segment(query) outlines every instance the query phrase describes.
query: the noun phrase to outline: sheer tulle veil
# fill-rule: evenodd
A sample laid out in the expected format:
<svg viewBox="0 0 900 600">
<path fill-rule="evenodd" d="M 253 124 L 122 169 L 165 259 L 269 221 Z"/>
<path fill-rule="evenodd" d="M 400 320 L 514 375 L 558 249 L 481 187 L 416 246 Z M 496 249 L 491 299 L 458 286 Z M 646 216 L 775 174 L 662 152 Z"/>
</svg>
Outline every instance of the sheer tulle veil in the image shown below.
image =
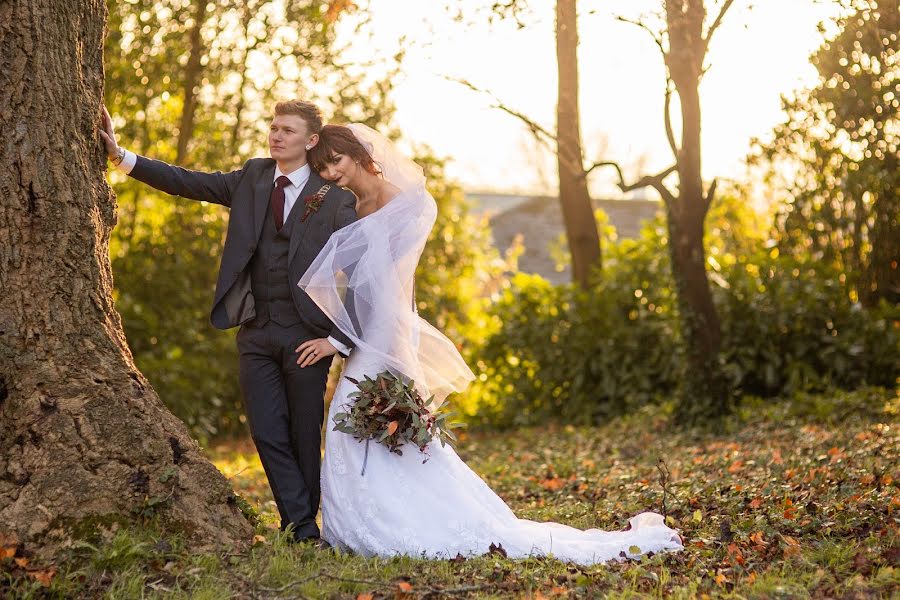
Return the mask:
<svg viewBox="0 0 900 600">
<path fill-rule="evenodd" d="M 436 203 L 426 189 L 423 171 L 418 165 L 398 151 L 392 142 L 376 131 L 362 124 L 347 125 L 380 168 L 385 179 L 402 191 L 382 208 L 335 232 L 297 283 L 355 345 L 356 350 L 373 354 L 389 369 L 413 380 L 422 397 L 434 396 L 433 407 L 440 405 L 450 393 L 462 391 L 475 378 L 452 341 L 417 314 L 414 303 L 414 278 L 416 267 L 437 215 Z"/>
</svg>

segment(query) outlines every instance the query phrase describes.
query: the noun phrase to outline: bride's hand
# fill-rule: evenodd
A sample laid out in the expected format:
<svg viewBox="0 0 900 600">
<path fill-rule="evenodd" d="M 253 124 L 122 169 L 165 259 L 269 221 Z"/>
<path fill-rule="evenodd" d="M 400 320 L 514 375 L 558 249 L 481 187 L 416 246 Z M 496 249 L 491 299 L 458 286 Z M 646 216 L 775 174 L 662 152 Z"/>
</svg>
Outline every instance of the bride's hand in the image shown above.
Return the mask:
<svg viewBox="0 0 900 600">
<path fill-rule="evenodd" d="M 306 341 L 299 345 L 294 351 L 300 354 L 296 363 L 302 367 L 306 367 L 314 364 L 323 358 L 337 353 L 337 349 L 329 342 L 327 338 L 319 338 Z"/>
</svg>

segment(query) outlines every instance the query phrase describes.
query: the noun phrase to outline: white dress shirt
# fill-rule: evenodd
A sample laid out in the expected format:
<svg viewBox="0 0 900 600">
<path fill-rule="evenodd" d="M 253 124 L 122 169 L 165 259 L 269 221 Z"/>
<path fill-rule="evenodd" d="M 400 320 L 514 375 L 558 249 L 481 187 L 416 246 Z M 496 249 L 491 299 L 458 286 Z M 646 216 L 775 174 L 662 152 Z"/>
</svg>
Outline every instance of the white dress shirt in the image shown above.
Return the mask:
<svg viewBox="0 0 900 600">
<path fill-rule="evenodd" d="M 274 173 L 273 184 L 278 177 L 285 175 L 290 179 L 291 184 L 284 187 L 285 197 L 284 217 L 286 221 L 302 190 L 310 177 L 311 170 L 310 165 L 306 164 L 301 167 L 288 174 L 283 173 L 277 165 Z M 116 167 L 124 173 L 128 174 L 132 171 L 136 163 L 137 155 L 131 151 L 125 150 L 124 157 L 120 164 Z M 327 339 L 343 356 L 347 356 L 351 352 L 349 348 L 330 335 Z"/>
<path fill-rule="evenodd" d="M 298 198 L 302 190 L 308 181 L 311 171 L 310 166 L 306 164 L 301 167 L 288 174 L 283 173 L 277 165 L 275 171 L 273 179 L 273 184 L 280 176 L 285 175 L 290 179 L 291 184 L 284 187 L 285 196 L 284 215 L 285 222 Z"/>
</svg>

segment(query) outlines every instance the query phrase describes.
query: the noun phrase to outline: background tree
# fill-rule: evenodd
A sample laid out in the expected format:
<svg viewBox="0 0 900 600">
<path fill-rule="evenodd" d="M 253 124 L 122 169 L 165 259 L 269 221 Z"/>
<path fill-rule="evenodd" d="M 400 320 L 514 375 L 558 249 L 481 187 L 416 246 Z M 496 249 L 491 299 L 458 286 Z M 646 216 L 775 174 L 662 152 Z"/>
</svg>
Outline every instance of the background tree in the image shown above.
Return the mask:
<svg viewBox="0 0 900 600">
<path fill-rule="evenodd" d="M 112 277 L 108 252 L 109 234 L 116 220 L 115 201 L 105 180 L 106 160 L 97 138 L 104 77 L 102 52 L 107 7 L 99 0 L 35 4 L 17 1 L 4 4 L 0 48 L 0 127 L 12 135 L 0 150 L 0 376 L 0 530 L 49 554 L 86 520 L 90 529 L 111 521 L 131 522 L 134 518 L 156 516 L 164 527 L 184 533 L 191 545 L 231 544 L 248 538 L 252 529 L 239 510 L 227 481 L 202 455 L 185 428 L 166 408 L 132 361 L 112 299 Z"/>
<path fill-rule="evenodd" d="M 642 177 L 634 183 L 626 183 L 620 167 L 614 162 L 599 163 L 614 166 L 618 172 L 620 189 L 628 191 L 651 186 L 660 194 L 665 205 L 671 263 L 686 354 L 682 391 L 678 409 L 682 421 L 721 416 L 730 410 L 731 400 L 720 363 L 721 327 L 709 286 L 704 245 L 704 221 L 715 195 L 716 180 L 704 190 L 701 172 L 701 117 L 699 87 L 706 65 L 707 52 L 711 40 L 734 0 L 724 0 L 719 4 L 716 17 L 708 24 L 705 0 L 665 0 L 663 6 L 664 27 L 660 33 L 645 21 L 629 21 L 648 31 L 653 37 L 664 58 L 667 76 L 665 92 L 664 123 L 669 144 L 676 163 L 656 175 Z M 672 91 L 678 94 L 681 117 L 681 141 L 676 143 L 670 112 Z M 678 186 L 674 193 L 664 182 L 671 174 L 677 174 Z"/>
<path fill-rule="evenodd" d="M 782 99 L 787 119 L 775 128 L 771 141 L 759 142 L 754 159 L 765 164 L 770 176 L 769 182 L 787 194 L 778 218 L 782 235 L 778 248 L 783 252 L 833 264 L 848 277 L 856 298 L 868 307 L 883 299 L 896 304 L 900 299 L 900 167 L 897 156 L 900 145 L 900 92 L 897 88 L 900 66 L 897 61 L 900 12 L 897 0 L 841 0 L 845 14 L 836 22 L 837 30 L 810 58 L 820 74 L 817 85 Z"/>
<path fill-rule="evenodd" d="M 560 201 L 572 259 L 573 279 L 584 287 L 588 286 L 591 270 L 601 268 L 601 250 L 597 225 L 587 185 L 587 172 L 584 167 L 584 162 L 580 128 L 578 59 L 577 55 L 578 35 L 576 0 L 556 0 L 556 45 L 558 72 L 557 126 L 557 158 Z"/>
<path fill-rule="evenodd" d="M 496 107 L 522 121 L 539 141 L 549 146 L 557 158 L 559 196 L 566 238 L 571 257 L 573 280 L 584 288 L 588 287 L 592 273 L 602 266 L 601 249 L 597 224 L 586 179 L 592 169 L 584 167 L 584 155 L 582 142 L 579 105 L 578 36 L 576 0 L 557 0 L 556 5 L 555 33 L 558 74 L 557 121 L 555 134 L 525 114 L 494 98 Z M 526 26 L 522 16 L 529 10 L 526 0 L 511 0 L 505 3 L 497 2 L 491 5 L 492 14 L 514 19 L 522 27 Z M 489 93 L 467 81 L 459 82 L 478 92 Z"/>
</svg>

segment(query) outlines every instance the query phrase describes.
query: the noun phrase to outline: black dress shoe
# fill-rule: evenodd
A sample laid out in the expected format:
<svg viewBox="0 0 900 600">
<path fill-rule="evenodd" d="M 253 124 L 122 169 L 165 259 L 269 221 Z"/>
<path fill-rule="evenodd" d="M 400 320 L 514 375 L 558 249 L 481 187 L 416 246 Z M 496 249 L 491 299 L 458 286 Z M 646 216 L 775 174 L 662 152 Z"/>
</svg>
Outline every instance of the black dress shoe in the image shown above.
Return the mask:
<svg viewBox="0 0 900 600">
<path fill-rule="evenodd" d="M 332 549 L 332 545 L 322 538 L 316 538 L 311 542 L 315 548 L 319 550 L 328 550 Z"/>
<path fill-rule="evenodd" d="M 309 538 L 294 539 L 294 543 L 303 544 L 309 545 L 316 549 L 321 550 L 327 550 L 333 547 L 325 540 L 320 537 L 307 537 Z"/>
</svg>

